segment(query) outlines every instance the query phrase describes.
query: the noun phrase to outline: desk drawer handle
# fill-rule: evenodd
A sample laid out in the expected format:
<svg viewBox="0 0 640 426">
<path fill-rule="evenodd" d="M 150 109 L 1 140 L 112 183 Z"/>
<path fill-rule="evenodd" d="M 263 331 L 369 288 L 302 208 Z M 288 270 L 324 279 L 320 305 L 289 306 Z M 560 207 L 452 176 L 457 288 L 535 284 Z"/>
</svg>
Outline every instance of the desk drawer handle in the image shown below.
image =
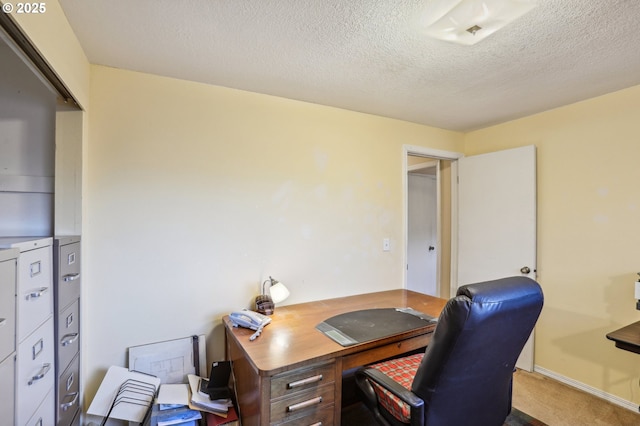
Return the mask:
<svg viewBox="0 0 640 426">
<path fill-rule="evenodd" d="M 65 397 L 66 400 L 68 397 L 72 397 L 72 400 L 69 402 L 63 403 L 59 406 L 63 410 L 61 411 L 66 411 L 71 407 L 76 404 L 79 394 L 78 392 L 72 392 L 74 393 L 67 394 Z"/>
<path fill-rule="evenodd" d="M 319 375 L 318 375 L 307 378 L 293 382 L 287 384 L 287 389 L 291 389 L 309 384 L 321 381 L 323 379 L 323 375 L 321 374 Z"/>
<path fill-rule="evenodd" d="M 47 287 L 42 287 L 39 289 L 31 292 L 26 295 L 26 300 L 36 299 L 41 297 L 48 289 Z"/>
<path fill-rule="evenodd" d="M 76 273 L 72 274 L 68 274 L 63 277 L 63 281 L 66 282 L 74 281 L 78 279 L 80 276 L 80 274 L 79 273 Z"/>
<path fill-rule="evenodd" d="M 291 405 L 287 407 L 287 412 L 293 412 L 315 405 L 322 403 L 322 397 L 317 397 L 312 399 L 295 404 Z"/>
<path fill-rule="evenodd" d="M 77 333 L 72 333 L 70 334 L 64 335 L 61 341 L 61 346 L 65 347 L 71 344 L 78 338 L 79 334 Z"/>
<path fill-rule="evenodd" d="M 49 371 L 51 367 L 51 363 L 45 363 L 39 373 L 31 378 L 28 382 L 29 386 L 36 382 L 37 381 L 43 379 L 45 376 Z"/>
</svg>

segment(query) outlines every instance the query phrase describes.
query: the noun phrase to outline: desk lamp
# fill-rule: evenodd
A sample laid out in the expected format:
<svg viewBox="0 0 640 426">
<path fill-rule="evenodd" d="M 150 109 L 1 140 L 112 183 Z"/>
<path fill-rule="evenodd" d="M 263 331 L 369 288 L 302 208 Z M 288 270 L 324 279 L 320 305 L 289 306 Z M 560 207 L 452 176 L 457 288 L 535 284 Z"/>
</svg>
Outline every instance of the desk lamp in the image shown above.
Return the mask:
<svg viewBox="0 0 640 426">
<path fill-rule="evenodd" d="M 256 297 L 255 304 L 256 302 L 256 311 L 265 315 L 272 315 L 275 309 L 275 304 L 284 301 L 290 294 L 289 290 L 280 282 L 274 279 L 270 275 L 269 279 L 265 280 L 262 287 L 262 294 Z M 269 285 L 269 294 L 267 294 L 266 287 L 267 282 Z"/>
</svg>

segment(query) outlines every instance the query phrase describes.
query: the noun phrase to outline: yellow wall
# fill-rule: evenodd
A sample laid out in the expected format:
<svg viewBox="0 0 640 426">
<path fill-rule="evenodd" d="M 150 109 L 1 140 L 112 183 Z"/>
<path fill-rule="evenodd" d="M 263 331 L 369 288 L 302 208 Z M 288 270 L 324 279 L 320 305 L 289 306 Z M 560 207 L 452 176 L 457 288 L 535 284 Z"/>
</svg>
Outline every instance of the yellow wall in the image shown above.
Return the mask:
<svg viewBox="0 0 640 426">
<path fill-rule="evenodd" d="M 89 236 L 89 287 L 85 293 L 85 358 L 89 376 L 88 398 L 110 364 L 125 365 L 126 347 L 200 333 L 209 335 L 211 357 L 223 357 L 222 316 L 235 309 L 249 306 L 268 274 L 285 283 L 291 291 L 290 303 L 402 287 L 402 183 L 403 143 L 454 151 L 462 149 L 462 134 L 384 118 L 274 97 L 103 67 L 93 66 L 91 80 L 90 144 L 87 165 L 86 232 Z M 382 252 L 382 238 L 390 238 L 392 251 Z"/>
<path fill-rule="evenodd" d="M 471 155 L 530 144 L 537 145 L 538 225 L 538 277 L 545 293 L 545 306 L 536 330 L 535 365 L 635 403 L 640 403 L 640 366 L 638 355 L 617 349 L 604 336 L 609 332 L 640 319 L 640 312 L 636 310 L 633 289 L 640 266 L 640 119 L 640 85 L 632 88 L 504 124 L 470 133 L 465 136 L 465 154 Z"/>
</svg>

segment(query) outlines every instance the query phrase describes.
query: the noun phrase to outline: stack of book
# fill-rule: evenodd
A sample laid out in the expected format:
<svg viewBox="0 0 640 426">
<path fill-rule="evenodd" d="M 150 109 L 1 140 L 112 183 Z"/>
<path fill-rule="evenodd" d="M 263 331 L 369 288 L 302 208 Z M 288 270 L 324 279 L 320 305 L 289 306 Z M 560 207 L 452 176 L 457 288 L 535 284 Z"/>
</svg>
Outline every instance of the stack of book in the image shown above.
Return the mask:
<svg viewBox="0 0 640 426">
<path fill-rule="evenodd" d="M 192 409 L 187 405 L 172 405 L 154 404 L 148 424 L 150 426 L 167 426 L 171 425 L 192 426 L 199 426 L 199 420 L 202 419 L 202 415 L 200 411 Z"/>
<path fill-rule="evenodd" d="M 200 421 L 203 417 L 201 411 L 189 407 L 189 389 L 187 385 L 183 384 L 164 384 L 160 386 L 156 402 L 152 407 L 151 413 L 144 424 L 150 426 L 167 426 L 171 425 L 192 426 L 196 426 L 200 425 Z"/>
<path fill-rule="evenodd" d="M 205 391 L 206 386 L 202 385 L 203 381 L 207 380 L 195 375 L 188 375 L 190 391 L 190 397 L 189 404 L 190 408 L 202 411 L 206 414 L 206 426 L 217 426 L 221 425 L 232 426 L 239 424 L 237 413 L 234 407 L 233 402 L 229 394 L 223 397 L 212 400 L 210 394 Z"/>
</svg>

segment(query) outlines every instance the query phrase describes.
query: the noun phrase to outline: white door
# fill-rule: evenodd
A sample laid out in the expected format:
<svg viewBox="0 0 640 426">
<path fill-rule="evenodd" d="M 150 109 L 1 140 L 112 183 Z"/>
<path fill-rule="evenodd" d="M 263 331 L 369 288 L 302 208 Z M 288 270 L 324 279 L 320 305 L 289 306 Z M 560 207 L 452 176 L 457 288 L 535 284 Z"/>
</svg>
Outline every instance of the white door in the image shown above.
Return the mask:
<svg viewBox="0 0 640 426">
<path fill-rule="evenodd" d="M 437 275 L 437 255 L 436 251 L 437 235 L 437 176 L 412 173 L 408 174 L 408 224 L 407 247 L 407 289 L 434 296 L 438 296 Z"/>
<path fill-rule="evenodd" d="M 536 156 L 535 145 L 461 158 L 458 163 L 458 261 L 457 266 L 458 286 L 471 283 L 518 275 L 527 275 L 535 280 L 536 262 Z M 529 371 L 533 371 L 533 332 L 517 363 L 517 367 Z"/>
</svg>

